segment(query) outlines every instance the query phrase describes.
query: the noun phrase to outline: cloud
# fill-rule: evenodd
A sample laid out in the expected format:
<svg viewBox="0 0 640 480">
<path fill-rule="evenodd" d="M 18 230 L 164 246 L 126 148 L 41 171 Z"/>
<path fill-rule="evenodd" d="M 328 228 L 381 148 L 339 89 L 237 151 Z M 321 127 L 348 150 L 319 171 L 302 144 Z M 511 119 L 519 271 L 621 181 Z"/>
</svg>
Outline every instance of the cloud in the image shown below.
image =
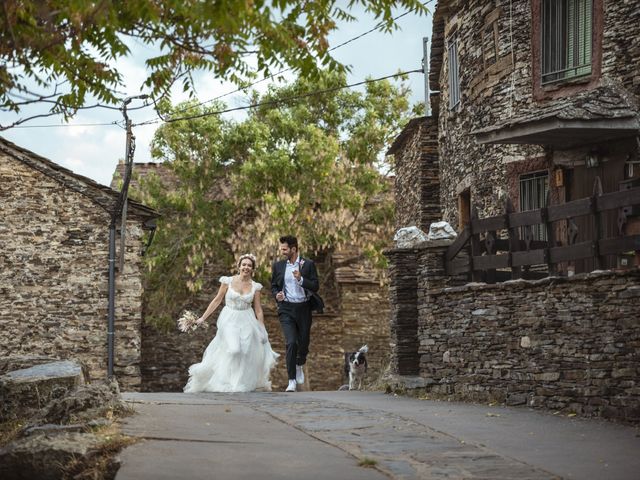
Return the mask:
<svg viewBox="0 0 640 480">
<path fill-rule="evenodd" d="M 124 121 L 122 113 L 116 109 L 93 109 L 80 111 L 69 127 L 65 125 L 58 128 L 45 128 L 11 129 L 0 133 L 4 138 L 105 185 L 109 184 L 118 160 L 124 157 L 126 136 L 125 131 L 121 127 L 107 124 Z M 412 70 L 420 67 L 422 56 L 422 37 L 431 34 L 431 17 L 419 17 L 415 15 L 408 15 L 398 20 L 401 29 L 390 34 L 375 32 L 335 50 L 333 54 L 340 61 L 353 66 L 352 72 L 348 77 L 349 82 L 362 81 L 366 76 L 378 77 L 394 73 L 400 70 Z M 123 96 L 138 95 L 148 74 L 143 60 L 158 53 L 158 49 L 132 40 L 128 43 L 131 50 L 130 56 L 118 60 L 117 67 L 123 75 L 123 84 L 120 89 Z M 208 72 L 195 74 L 198 100 L 205 101 L 237 89 L 234 85 L 221 81 Z M 361 10 L 354 11 L 359 21 L 340 25 L 340 30 L 331 34 L 329 43 L 333 46 L 350 39 L 371 28 L 377 22 Z M 134 127 L 136 142 L 135 162 L 151 162 L 150 143 L 160 123 Z M 152 106 L 139 110 L 133 110 L 144 102 L 137 100 L 130 104 L 129 114 L 134 124 L 157 118 Z M 9 112 L 0 112 L 0 124 L 10 124 L 18 118 L 46 112 L 49 106 L 42 104 L 26 110 L 17 116 Z M 423 101 L 424 79 L 420 74 L 411 74 L 408 82 L 413 91 L 412 101 Z M 230 107 L 246 105 L 246 96 L 242 91 L 221 99 Z M 59 116 L 33 120 L 24 125 L 63 125 Z M 177 84 L 172 93 L 174 102 L 188 98 Z M 239 111 L 226 116 L 239 121 L 246 117 L 246 112 Z M 264 81 L 254 87 L 260 92 L 265 92 L 271 81 Z M 290 71 L 284 75 L 289 79 L 294 78 Z M 93 123 L 103 123 L 108 125 L 86 126 Z"/>
</svg>

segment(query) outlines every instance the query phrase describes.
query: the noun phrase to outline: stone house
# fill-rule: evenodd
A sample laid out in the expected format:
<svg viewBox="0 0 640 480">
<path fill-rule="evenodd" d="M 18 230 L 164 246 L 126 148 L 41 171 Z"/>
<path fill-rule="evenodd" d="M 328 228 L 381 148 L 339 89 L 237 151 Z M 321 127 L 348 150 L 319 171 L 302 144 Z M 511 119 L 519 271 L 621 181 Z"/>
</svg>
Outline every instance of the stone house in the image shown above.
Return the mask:
<svg viewBox="0 0 640 480">
<path fill-rule="evenodd" d="M 323 314 L 314 314 L 311 336 L 311 345 L 307 365 L 308 387 L 314 390 L 335 390 L 345 383 L 343 369 L 344 353 L 359 349 L 364 343 L 370 347 L 367 381 L 372 382 L 382 374 L 389 363 L 389 312 L 388 285 L 382 284 L 372 268 L 363 268 L 359 251 L 337 251 L 329 258 L 316 260 L 321 280 L 321 293 L 327 306 Z M 197 330 L 191 334 L 180 333 L 175 326 L 171 331 L 161 331 L 143 319 L 141 353 L 142 389 L 146 391 L 181 391 L 187 380 L 189 365 L 200 361 L 204 350 L 215 334 L 215 321 L 211 321 L 209 330 Z M 270 295 L 262 295 L 266 327 L 274 350 L 282 355 L 278 365 L 272 375 L 274 390 L 283 390 L 287 384 L 284 362 L 285 345 L 273 300 Z M 177 306 L 176 311 L 187 308 L 203 312 L 219 288 L 218 277 L 231 274 L 228 265 L 219 263 L 205 266 L 203 288 L 189 305 Z M 131 186 L 133 196 L 140 182 L 146 177 L 156 174 L 168 190 L 175 187 L 177 179 L 162 163 L 135 163 Z M 229 194 L 228 186 L 222 183 L 218 192 L 211 192 L 212 199 Z M 116 183 L 122 174 L 123 164 L 117 167 L 112 185 Z M 265 290 L 270 291 L 269 285 L 265 285 Z"/>
<path fill-rule="evenodd" d="M 60 166 L 49 160 L 0 138 L 0 326 L 0 357 L 35 355 L 61 359 L 72 358 L 86 363 L 91 378 L 105 378 L 107 374 L 108 245 L 110 214 L 119 193 Z M 123 389 L 137 390 L 141 382 L 140 365 L 142 280 L 141 275 L 141 255 L 146 245 L 145 232 L 157 216 L 153 210 L 135 202 L 129 202 L 124 269 L 116 275 L 116 323 L 114 372 Z"/>
<path fill-rule="evenodd" d="M 397 227 L 417 225 L 426 230 L 432 221 L 446 219 L 459 233 L 459 242 L 428 242 L 411 249 L 391 249 L 392 337 L 396 345 L 391 358 L 398 374 L 412 376 L 430 392 L 467 399 L 492 399 L 639 422 L 640 418 L 640 262 L 640 212 L 637 201 L 640 184 L 640 43 L 630 40 L 640 36 L 640 3 L 603 0 L 439 0 L 434 12 L 429 77 L 432 116 L 412 120 L 389 149 L 397 161 Z M 475 268 L 490 263 L 495 267 L 478 275 Z M 468 269 L 454 265 L 454 250 Z M 529 279 L 491 284 L 509 278 Z M 520 212 L 530 212 L 528 224 Z M 591 253 L 578 255 L 578 246 Z M 509 252 L 496 256 L 496 249 Z"/>
</svg>

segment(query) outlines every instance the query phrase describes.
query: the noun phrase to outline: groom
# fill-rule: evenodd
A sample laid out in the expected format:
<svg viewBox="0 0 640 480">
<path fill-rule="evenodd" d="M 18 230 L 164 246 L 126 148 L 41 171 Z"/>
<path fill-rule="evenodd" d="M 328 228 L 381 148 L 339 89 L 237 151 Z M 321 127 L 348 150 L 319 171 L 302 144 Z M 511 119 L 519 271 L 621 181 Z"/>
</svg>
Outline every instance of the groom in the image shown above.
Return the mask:
<svg viewBox="0 0 640 480">
<path fill-rule="evenodd" d="M 298 383 L 304 383 L 304 373 L 303 369 L 309 349 L 311 322 L 312 324 L 312 309 L 322 311 L 323 304 L 321 298 L 317 294 L 319 287 L 317 271 L 313 261 L 300 256 L 296 237 L 289 235 L 280 237 L 280 252 L 284 259 L 273 264 L 271 282 L 272 292 L 277 302 L 279 320 L 286 340 L 286 363 L 289 382 L 286 391 L 295 392 Z"/>
</svg>

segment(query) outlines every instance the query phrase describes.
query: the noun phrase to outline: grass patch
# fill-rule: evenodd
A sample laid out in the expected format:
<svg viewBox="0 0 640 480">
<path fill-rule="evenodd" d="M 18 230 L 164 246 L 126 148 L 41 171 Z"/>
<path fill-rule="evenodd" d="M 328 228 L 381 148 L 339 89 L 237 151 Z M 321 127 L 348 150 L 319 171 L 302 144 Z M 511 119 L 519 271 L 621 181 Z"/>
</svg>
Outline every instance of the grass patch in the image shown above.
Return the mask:
<svg viewBox="0 0 640 480">
<path fill-rule="evenodd" d="M 17 437 L 19 433 L 25 425 L 25 420 L 21 419 L 14 420 L 0 423 L 0 448 L 4 447 L 13 441 Z"/>
<path fill-rule="evenodd" d="M 372 459 L 368 457 L 365 457 L 359 461 L 359 466 L 364 467 L 371 468 L 376 466 L 378 462 L 374 459 Z"/>
<path fill-rule="evenodd" d="M 103 441 L 93 454 L 85 457 L 75 458 L 62 468 L 62 478 L 66 480 L 90 480 L 110 480 L 114 479 L 120 466 L 115 459 L 117 455 L 122 449 L 139 441 L 140 439 L 124 435 L 119 432 L 119 428 L 115 425 L 111 425 L 93 433 L 100 436 Z"/>
</svg>

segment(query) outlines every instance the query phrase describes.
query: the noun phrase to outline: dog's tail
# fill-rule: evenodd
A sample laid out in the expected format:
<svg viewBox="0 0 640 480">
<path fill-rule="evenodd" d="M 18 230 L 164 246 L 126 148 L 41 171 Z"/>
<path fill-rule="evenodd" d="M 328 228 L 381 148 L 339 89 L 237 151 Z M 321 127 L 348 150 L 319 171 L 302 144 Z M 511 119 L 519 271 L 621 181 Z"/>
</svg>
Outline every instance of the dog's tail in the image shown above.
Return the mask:
<svg viewBox="0 0 640 480">
<path fill-rule="evenodd" d="M 359 350 L 360 353 L 367 353 L 368 351 L 368 347 L 369 346 L 366 345 L 362 346 Z"/>
</svg>

